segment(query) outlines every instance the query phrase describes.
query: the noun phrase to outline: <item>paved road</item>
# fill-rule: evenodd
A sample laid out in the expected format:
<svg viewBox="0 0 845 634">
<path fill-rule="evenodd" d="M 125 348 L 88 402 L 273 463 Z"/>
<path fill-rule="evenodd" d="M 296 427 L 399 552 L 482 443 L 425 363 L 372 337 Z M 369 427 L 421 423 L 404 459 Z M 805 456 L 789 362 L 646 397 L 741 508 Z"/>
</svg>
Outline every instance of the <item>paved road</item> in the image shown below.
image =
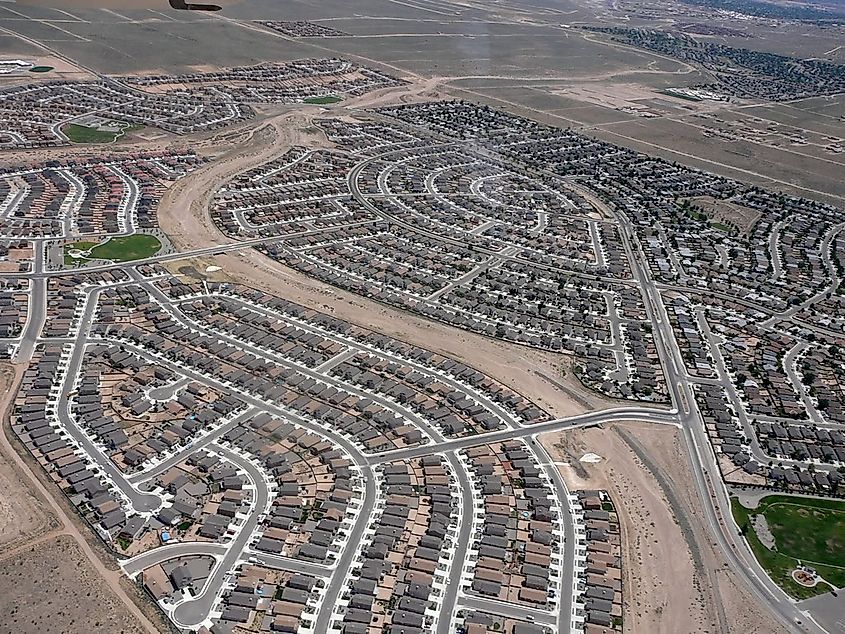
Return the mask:
<svg viewBox="0 0 845 634">
<path fill-rule="evenodd" d="M 555 615 L 549 612 L 513 603 L 507 603 L 475 596 L 466 596 L 461 599 L 461 607 L 475 610 L 489 612 L 511 618 L 533 621 L 537 623 L 549 626 L 556 626 L 556 619 Z M 561 634 L 571 631 L 570 630 L 561 630 Z"/>
<path fill-rule="evenodd" d="M 678 425 L 677 415 L 665 410 L 643 406 L 622 408 L 592 412 L 564 419 L 557 419 L 515 429 L 506 429 L 447 440 L 440 443 L 394 450 L 371 455 L 366 458 L 372 465 L 397 460 L 414 458 L 434 454 L 454 451 L 490 443 L 528 437 L 536 434 L 552 432 L 616 422 L 635 421 L 643 421 L 661 424 Z"/>
<path fill-rule="evenodd" d="M 121 566 L 128 576 L 133 576 L 141 572 L 148 567 L 168 561 L 178 557 L 189 556 L 203 556 L 222 557 L 228 548 L 226 544 L 211 542 L 179 542 L 161 546 L 120 562 Z"/>
<path fill-rule="evenodd" d="M 317 578 L 326 577 L 332 574 L 334 567 L 332 566 L 322 565 L 266 553 L 255 551 L 248 549 L 251 558 L 255 557 L 256 563 L 273 569 L 293 572 L 311 575 Z"/>
<path fill-rule="evenodd" d="M 149 481 L 168 470 L 192 454 L 203 449 L 230 431 L 243 422 L 253 417 L 259 410 L 254 407 L 248 407 L 245 411 L 236 416 L 230 421 L 223 424 L 204 434 L 200 434 L 188 444 L 181 448 L 168 458 L 142 471 L 134 473 L 127 477 L 128 482 L 136 485 Z"/>
<path fill-rule="evenodd" d="M 528 437 L 528 444 L 538 457 L 543 469 L 549 477 L 558 500 L 561 514 L 561 521 L 564 529 L 563 560 L 561 585 L 558 597 L 559 603 L 557 614 L 557 631 L 562 634 L 572 630 L 573 604 L 573 597 L 572 588 L 575 581 L 575 545 L 574 522 L 571 505 L 569 501 L 569 491 L 559 470 L 543 446 L 533 437 Z"/>
<path fill-rule="evenodd" d="M 47 278 L 37 276 L 44 271 L 45 240 L 33 240 L 33 247 L 34 252 L 33 271 L 34 276 L 30 281 L 31 287 L 28 300 L 27 320 L 21 336 L 21 341 L 15 359 L 16 363 L 28 363 L 32 356 L 37 340 L 40 336 L 46 320 L 47 288 Z"/>
<path fill-rule="evenodd" d="M 45 278 L 69 276 L 77 275 L 81 273 L 95 273 L 120 270 L 126 270 L 136 266 L 182 260 L 197 257 L 222 254 L 268 244 L 280 242 L 296 238 L 325 234 L 325 229 L 314 229 L 269 237 L 256 238 L 190 250 L 162 254 L 140 259 L 127 263 L 116 262 L 78 268 L 72 268 L 50 271 L 15 273 L 0 272 L 0 278 L 8 277 L 21 278 Z M 349 229 L 373 224 L 376 220 L 361 221 L 333 226 L 333 229 Z"/>
<path fill-rule="evenodd" d="M 459 514 L 459 528 L 454 550 L 450 574 L 443 597 L 436 630 L 437 634 L 451 634 L 452 619 L 458 607 L 457 602 L 458 595 L 461 588 L 461 575 L 472 536 L 472 527 L 475 502 L 471 483 L 466 470 L 454 454 L 445 455 L 452 471 L 455 475 L 461 490 Z"/>
<path fill-rule="evenodd" d="M 756 560 L 744 539 L 740 537 L 733 521 L 727 490 L 722 482 L 721 474 L 710 446 L 703 421 L 684 371 L 679 347 L 661 299 L 659 291 L 642 263 L 646 260 L 639 251 L 635 253 L 632 245 L 636 244 L 632 227 L 623 214 L 616 214 L 620 219 L 621 235 L 635 278 L 646 293 L 646 311 L 652 324 L 655 340 L 673 402 L 679 410 L 687 450 L 692 462 L 692 472 L 710 530 L 733 571 L 743 580 L 760 605 L 769 607 L 770 611 L 788 631 L 821 634 L 823 630 L 807 620 L 800 610 L 768 576 Z"/>
<path fill-rule="evenodd" d="M 173 612 L 172 618 L 177 625 L 196 628 L 206 620 L 227 577 L 243 554 L 258 523 L 260 514 L 266 512 L 270 505 L 270 493 L 261 472 L 252 461 L 247 460 L 237 453 L 218 445 L 212 445 L 211 449 L 246 473 L 255 486 L 251 512 L 228 547 L 225 553 L 217 562 L 201 592 L 197 595 L 179 604 Z"/>
<path fill-rule="evenodd" d="M 113 485 L 118 488 L 137 513 L 149 513 L 158 510 L 163 503 L 158 495 L 141 491 L 126 480 L 123 474 L 104 451 L 93 442 L 70 413 L 70 398 L 81 369 L 84 353 L 97 305 L 100 289 L 92 289 L 86 296 L 85 303 L 78 332 L 61 385 L 56 412 L 60 422 L 64 428 L 75 440 Z"/>
</svg>

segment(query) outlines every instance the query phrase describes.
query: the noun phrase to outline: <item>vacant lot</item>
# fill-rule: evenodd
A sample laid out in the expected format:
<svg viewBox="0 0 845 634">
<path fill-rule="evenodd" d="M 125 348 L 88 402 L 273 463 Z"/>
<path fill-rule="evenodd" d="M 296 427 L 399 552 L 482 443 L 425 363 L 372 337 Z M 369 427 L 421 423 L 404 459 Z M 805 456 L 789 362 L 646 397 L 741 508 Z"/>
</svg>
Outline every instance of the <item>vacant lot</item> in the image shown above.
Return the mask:
<svg viewBox="0 0 845 634">
<path fill-rule="evenodd" d="M 794 582 L 790 573 L 802 562 L 814 567 L 823 578 L 838 587 L 845 587 L 845 502 L 830 500 L 820 500 L 789 496 L 769 496 L 762 499 L 755 509 L 746 509 L 735 497 L 732 501 L 734 517 L 759 562 L 782 588 L 796 598 L 805 598 L 828 591 L 829 587 L 824 584 L 811 588 L 806 588 Z M 763 544 L 755 531 L 754 517 L 763 514 L 774 538 L 775 548 L 770 550 Z"/>
<path fill-rule="evenodd" d="M 111 634 L 133 634 L 142 631 L 142 627 L 127 611 L 125 606 L 113 593 L 106 582 L 96 573 L 73 538 L 63 535 L 51 540 L 43 541 L 19 551 L 0 562 L 0 576 L 4 581 L 0 599 L 0 612 L 3 616 L 0 626 L 0 634 L 17 634 L 23 632 L 37 632 L 41 634 L 76 632 Z"/>
<path fill-rule="evenodd" d="M 58 522 L 54 515 L 50 513 L 19 476 L 14 465 L 5 453 L 0 450 L 0 488 L 4 493 L 0 498 L 0 555 L 1 553 L 57 527 Z"/>
</svg>

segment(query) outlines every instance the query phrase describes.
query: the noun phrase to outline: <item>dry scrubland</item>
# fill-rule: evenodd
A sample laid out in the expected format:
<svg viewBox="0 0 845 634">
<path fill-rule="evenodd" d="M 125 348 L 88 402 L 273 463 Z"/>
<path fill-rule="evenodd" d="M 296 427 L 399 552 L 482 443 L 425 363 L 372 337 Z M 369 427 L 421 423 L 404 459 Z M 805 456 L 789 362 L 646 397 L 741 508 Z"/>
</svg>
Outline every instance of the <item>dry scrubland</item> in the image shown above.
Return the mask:
<svg viewBox="0 0 845 634">
<path fill-rule="evenodd" d="M 710 634 L 717 632 L 751 634 L 780 634 L 782 630 L 766 613 L 760 610 L 727 570 L 704 528 L 706 524 L 677 429 L 643 424 L 629 424 L 552 434 L 540 438 L 555 460 L 569 465 L 560 467 L 570 489 L 607 489 L 617 504 L 623 540 L 623 571 L 624 625 L 628 632 L 658 634 Z M 595 464 L 579 462 L 587 451 L 602 455 L 602 461 Z"/>
<path fill-rule="evenodd" d="M 484 7 L 473 4 L 454 4 L 445 9 L 377 1 L 358 3 L 325 2 L 278 5 L 223 1 L 225 20 L 195 12 L 163 10 L 168 20 L 157 23 L 147 0 L 118 0 L 118 16 L 92 7 L 94 0 L 67 0 L 54 8 L 17 4 L 13 15 L 0 6 L 2 25 L 35 40 L 49 41 L 51 47 L 87 66 L 106 73 L 182 72 L 198 67 L 209 68 L 332 55 L 344 57 L 414 80 L 436 79 L 443 89 L 454 88 L 453 95 L 478 100 L 559 125 L 570 125 L 609 141 L 702 168 L 841 205 L 845 197 L 840 178 L 841 158 L 830 154 L 819 155 L 800 146 L 777 148 L 749 141 L 729 143 L 706 137 L 695 127 L 670 118 L 710 109 L 731 113 L 742 113 L 748 104 L 693 103 L 661 94 L 664 88 L 699 83 L 707 74 L 697 67 L 572 28 L 560 28 L 560 24 L 628 23 L 630 6 L 596 9 L 568 2 L 554 8 L 508 6 Z M 725 38 L 726 44 L 807 57 L 817 56 L 839 46 L 836 30 L 816 32 L 809 38 L 806 25 L 761 28 L 757 23 L 749 25 L 751 38 Z M 841 130 L 842 98 L 823 98 L 763 107 L 774 116 L 820 132 Z M 351 37 L 319 38 L 286 38 L 250 21 L 255 20 L 327 20 Z M 24 56 L 31 47 L 23 42 L 0 38 L 0 50 Z M 660 118 L 642 119 L 621 109 L 642 106 L 658 111 Z M 70 35 L 56 41 L 56 26 Z"/>
<path fill-rule="evenodd" d="M 132 634 L 142 631 L 137 621 L 127 613 L 125 607 L 91 565 L 73 538 L 63 535 L 17 551 L 9 557 L 0 560 L 0 575 L 4 588 L 0 595 L 0 614 L 4 615 L 0 630 L 1 634 L 19 634 L 24 631 L 42 634 L 66 634 L 72 632 L 114 634 Z"/>
</svg>

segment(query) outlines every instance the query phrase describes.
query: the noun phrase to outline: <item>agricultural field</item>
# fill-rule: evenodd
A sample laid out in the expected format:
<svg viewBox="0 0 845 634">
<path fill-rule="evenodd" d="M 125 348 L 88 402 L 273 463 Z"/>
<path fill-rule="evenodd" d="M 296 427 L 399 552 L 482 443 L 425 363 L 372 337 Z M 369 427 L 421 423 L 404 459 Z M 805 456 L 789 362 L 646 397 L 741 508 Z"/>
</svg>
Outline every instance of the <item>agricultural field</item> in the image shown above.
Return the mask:
<svg viewBox="0 0 845 634">
<path fill-rule="evenodd" d="M 830 591 L 830 584 L 838 588 L 845 586 L 845 502 L 780 495 L 764 497 L 755 509 L 749 509 L 743 506 L 736 497 L 731 500 L 734 518 L 758 560 L 771 576 L 774 581 L 795 598 L 803 599 Z M 795 582 L 791 576 L 792 571 L 800 565 L 811 566 L 827 583 L 820 582 L 813 588 L 805 587 Z M 757 516 L 764 517 L 768 529 L 761 530 L 761 524 Z M 773 539 L 774 544 L 763 544 Z"/>
</svg>

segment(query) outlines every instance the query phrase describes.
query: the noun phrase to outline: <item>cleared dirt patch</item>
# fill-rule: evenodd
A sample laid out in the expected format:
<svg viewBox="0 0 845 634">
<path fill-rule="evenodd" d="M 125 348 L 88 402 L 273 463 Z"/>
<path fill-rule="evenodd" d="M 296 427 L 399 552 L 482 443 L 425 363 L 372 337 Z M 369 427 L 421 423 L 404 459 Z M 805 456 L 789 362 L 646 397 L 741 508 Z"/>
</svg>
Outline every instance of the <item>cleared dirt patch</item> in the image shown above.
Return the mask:
<svg viewBox="0 0 845 634">
<path fill-rule="evenodd" d="M 142 631 L 142 627 L 93 568 L 74 539 L 63 535 L 18 551 L 0 563 L 0 576 L 3 580 L 3 590 L 0 594 L 0 612 L 3 616 L 0 633 L 38 632 L 44 634 L 76 632 L 112 634 L 134 634 Z"/>
<path fill-rule="evenodd" d="M 691 203 L 706 216 L 711 223 L 732 226 L 736 227 L 740 233 L 747 234 L 754 224 L 760 217 L 759 211 L 729 201 L 719 200 L 709 196 L 703 196 L 690 199 Z"/>
</svg>

